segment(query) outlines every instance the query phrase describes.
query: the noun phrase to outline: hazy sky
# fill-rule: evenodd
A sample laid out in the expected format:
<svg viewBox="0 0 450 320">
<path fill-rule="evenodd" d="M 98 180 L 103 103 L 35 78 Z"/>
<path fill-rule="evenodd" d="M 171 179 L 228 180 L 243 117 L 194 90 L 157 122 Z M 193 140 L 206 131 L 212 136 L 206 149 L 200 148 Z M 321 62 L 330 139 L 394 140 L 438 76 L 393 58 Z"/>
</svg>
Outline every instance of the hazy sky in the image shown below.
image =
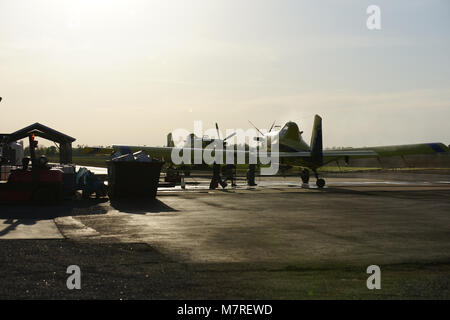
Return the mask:
<svg viewBox="0 0 450 320">
<path fill-rule="evenodd" d="M 193 129 L 193 120 L 201 120 L 209 128 L 217 121 L 222 128 L 249 128 L 249 119 L 258 126 L 267 128 L 275 120 L 281 125 L 290 120 L 297 122 L 309 140 L 314 113 L 323 116 L 325 146 L 360 146 L 439 141 L 450 144 L 450 0 L 365 1 L 205 0 L 101 1 L 97 0 L 47 1 L 0 0 L 0 97 L 0 132 L 8 133 L 35 122 L 40 122 L 77 138 L 76 144 L 107 145 L 116 143 L 164 145 L 167 133 L 177 128 Z M 371 3 L 381 7 L 381 30 L 368 30 L 366 9 Z"/>
</svg>

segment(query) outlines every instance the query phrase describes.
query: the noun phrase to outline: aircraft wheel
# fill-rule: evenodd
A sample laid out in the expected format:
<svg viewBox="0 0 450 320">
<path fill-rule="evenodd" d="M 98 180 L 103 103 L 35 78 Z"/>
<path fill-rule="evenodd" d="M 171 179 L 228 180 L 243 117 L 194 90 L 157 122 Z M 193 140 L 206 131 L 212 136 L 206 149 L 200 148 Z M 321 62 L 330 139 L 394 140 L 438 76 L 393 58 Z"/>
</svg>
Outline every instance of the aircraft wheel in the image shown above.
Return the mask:
<svg viewBox="0 0 450 320">
<path fill-rule="evenodd" d="M 321 179 L 317 179 L 316 184 L 318 187 L 319 188 L 323 188 L 325 185 L 325 180 L 320 178 Z"/>
<path fill-rule="evenodd" d="M 308 184 L 309 182 L 309 176 L 310 178 L 309 170 L 305 169 L 301 172 L 301 178 L 303 183 Z"/>
</svg>

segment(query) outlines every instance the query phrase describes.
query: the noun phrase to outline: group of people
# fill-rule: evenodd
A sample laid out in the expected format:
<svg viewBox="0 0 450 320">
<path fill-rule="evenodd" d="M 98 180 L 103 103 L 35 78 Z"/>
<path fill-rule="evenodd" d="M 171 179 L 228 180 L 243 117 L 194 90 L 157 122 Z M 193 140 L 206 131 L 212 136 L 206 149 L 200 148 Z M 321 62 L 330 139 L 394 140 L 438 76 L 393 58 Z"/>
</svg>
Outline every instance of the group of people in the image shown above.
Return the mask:
<svg viewBox="0 0 450 320">
<path fill-rule="evenodd" d="M 227 184 L 227 181 L 231 181 L 232 188 L 236 186 L 236 166 L 232 164 L 228 164 L 224 166 L 222 170 L 222 174 L 224 178 L 222 180 L 221 173 L 221 168 L 219 164 L 213 163 L 213 176 L 210 183 L 210 189 L 216 189 L 220 183 L 221 188 L 226 188 Z M 256 185 L 255 181 L 255 177 L 256 165 L 250 163 L 247 173 L 247 182 L 249 186 L 254 186 Z"/>
</svg>

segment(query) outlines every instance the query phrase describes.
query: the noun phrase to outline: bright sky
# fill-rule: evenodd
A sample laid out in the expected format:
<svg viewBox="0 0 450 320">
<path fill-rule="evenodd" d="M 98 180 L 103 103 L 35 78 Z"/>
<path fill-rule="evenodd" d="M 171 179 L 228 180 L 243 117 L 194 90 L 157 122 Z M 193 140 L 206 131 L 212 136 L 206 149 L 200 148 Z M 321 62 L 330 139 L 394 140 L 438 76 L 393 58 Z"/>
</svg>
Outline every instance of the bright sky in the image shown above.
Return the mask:
<svg viewBox="0 0 450 320">
<path fill-rule="evenodd" d="M 129 144 L 164 145 L 167 133 L 177 128 L 193 129 L 194 120 L 202 120 L 205 128 L 212 128 L 217 120 L 222 128 L 249 128 L 248 120 L 266 129 L 275 120 L 281 125 L 290 120 L 297 122 L 309 140 L 314 113 L 323 116 L 325 146 L 362 146 L 425 142 L 450 142 L 450 2 L 446 0 L 378 0 L 316 1 L 282 0 L 158 0 L 148 1 L 126 0 L 53 0 L 0 0 L 0 97 L 0 132 L 11 132 L 35 122 L 40 122 L 77 138 L 76 143 L 93 145 Z M 368 30 L 366 8 L 373 3 L 381 8 L 381 30 Z"/>
</svg>

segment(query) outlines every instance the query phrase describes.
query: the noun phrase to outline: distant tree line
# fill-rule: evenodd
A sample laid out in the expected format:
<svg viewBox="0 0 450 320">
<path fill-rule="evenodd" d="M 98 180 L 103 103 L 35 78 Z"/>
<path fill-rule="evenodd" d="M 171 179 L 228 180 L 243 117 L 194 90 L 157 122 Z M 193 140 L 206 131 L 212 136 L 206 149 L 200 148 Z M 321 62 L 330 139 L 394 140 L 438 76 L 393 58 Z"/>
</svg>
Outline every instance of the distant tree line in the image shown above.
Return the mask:
<svg viewBox="0 0 450 320">
<path fill-rule="evenodd" d="M 50 157 L 59 156 L 59 148 L 55 146 L 51 146 L 47 147 L 43 146 L 38 146 L 38 148 L 34 151 L 36 152 L 36 156 L 39 156 L 44 155 Z M 78 145 L 75 147 L 73 147 L 72 152 L 73 156 L 80 156 L 84 155 L 83 150 L 83 149 L 88 146 L 84 145 Z M 30 146 L 28 146 L 24 148 L 24 152 L 25 156 L 30 156 L 29 147 Z M 109 146 L 104 147 L 108 149 Z M 101 149 L 104 146 L 100 146 Z"/>
</svg>

